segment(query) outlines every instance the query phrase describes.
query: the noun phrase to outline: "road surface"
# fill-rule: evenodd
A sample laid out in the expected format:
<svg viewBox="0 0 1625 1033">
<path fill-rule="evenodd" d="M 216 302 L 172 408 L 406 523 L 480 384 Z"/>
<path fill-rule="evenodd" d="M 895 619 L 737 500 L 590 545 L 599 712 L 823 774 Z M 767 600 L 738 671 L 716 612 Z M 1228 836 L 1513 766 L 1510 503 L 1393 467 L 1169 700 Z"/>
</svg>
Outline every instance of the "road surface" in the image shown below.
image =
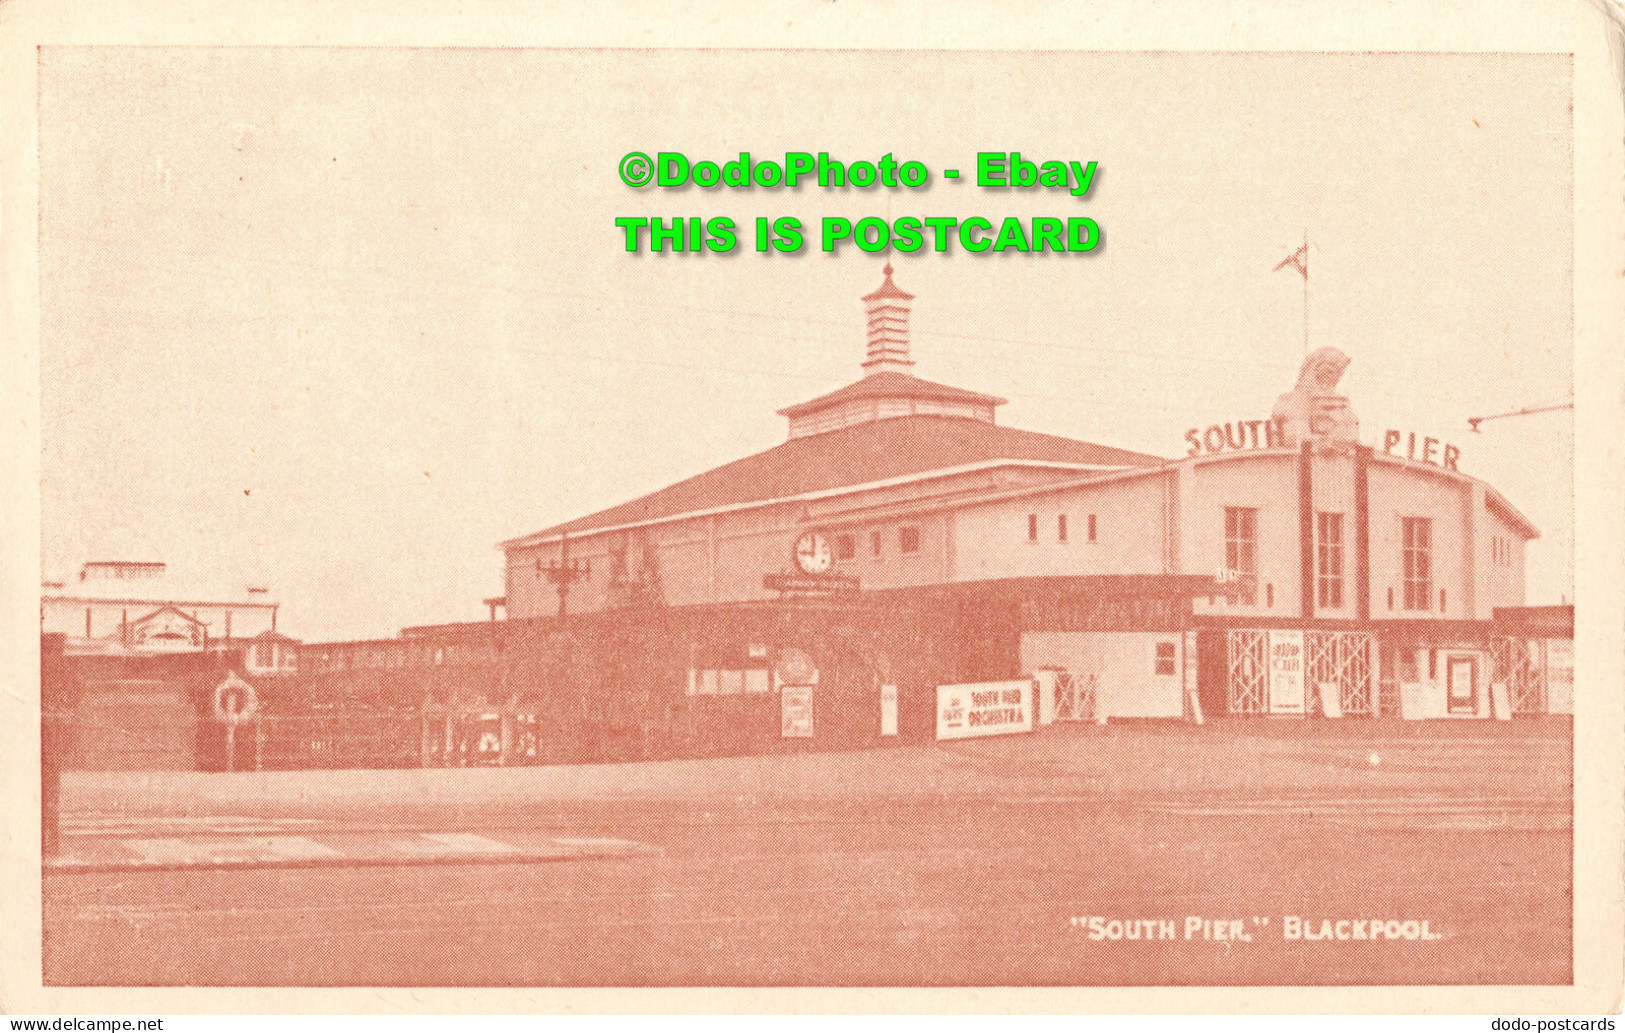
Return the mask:
<svg viewBox="0 0 1625 1033">
<path fill-rule="evenodd" d="M 69 776 L 64 788 L 69 843 L 118 836 L 449 834 L 486 838 L 612 838 L 644 847 L 634 854 L 527 863 L 180 869 L 45 875 L 45 982 L 63 985 L 438 985 L 535 986 L 1497 984 L 1567 984 L 1571 971 L 1571 737 L 1566 721 L 1429 723 L 1298 721 L 1056 728 L 1025 736 L 857 752 L 570 768 L 463 771 Z M 1293 918 L 1301 927 L 1330 937 L 1286 939 Z"/>
</svg>

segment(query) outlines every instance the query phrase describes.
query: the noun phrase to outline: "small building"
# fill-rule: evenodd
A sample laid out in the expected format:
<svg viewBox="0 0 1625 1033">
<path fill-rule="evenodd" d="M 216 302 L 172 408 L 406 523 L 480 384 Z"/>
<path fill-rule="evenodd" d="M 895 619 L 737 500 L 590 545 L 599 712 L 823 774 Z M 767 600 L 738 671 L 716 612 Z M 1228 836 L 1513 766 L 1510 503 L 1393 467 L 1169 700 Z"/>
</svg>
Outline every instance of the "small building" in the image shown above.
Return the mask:
<svg viewBox="0 0 1625 1033">
<path fill-rule="evenodd" d="M 264 632 L 276 632 L 279 604 L 271 599 L 268 588 L 260 585 L 207 584 L 175 577 L 164 562 L 119 560 L 85 562 L 74 581 L 44 581 L 41 593 L 41 632 L 65 634 L 68 655 L 145 656 L 202 651 L 233 646 Z"/>
</svg>

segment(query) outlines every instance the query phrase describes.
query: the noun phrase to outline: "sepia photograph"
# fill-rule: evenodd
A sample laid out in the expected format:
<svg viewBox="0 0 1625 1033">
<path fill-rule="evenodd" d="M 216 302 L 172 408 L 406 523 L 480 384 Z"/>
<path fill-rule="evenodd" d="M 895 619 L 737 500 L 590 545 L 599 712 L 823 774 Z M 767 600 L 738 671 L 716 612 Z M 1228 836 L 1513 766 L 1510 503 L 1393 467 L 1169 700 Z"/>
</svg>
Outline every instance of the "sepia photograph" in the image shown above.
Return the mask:
<svg viewBox="0 0 1625 1033">
<path fill-rule="evenodd" d="M 868 37 L 861 48 L 50 44 L 37 46 L 37 315 L 39 976 L 43 990 L 202 988 L 1569 988 L 1577 980 L 1577 716 L 1618 703 L 1620 670 L 1576 665 L 1587 482 L 1577 448 L 1576 69 L 1572 51 L 920 48 Z"/>
</svg>

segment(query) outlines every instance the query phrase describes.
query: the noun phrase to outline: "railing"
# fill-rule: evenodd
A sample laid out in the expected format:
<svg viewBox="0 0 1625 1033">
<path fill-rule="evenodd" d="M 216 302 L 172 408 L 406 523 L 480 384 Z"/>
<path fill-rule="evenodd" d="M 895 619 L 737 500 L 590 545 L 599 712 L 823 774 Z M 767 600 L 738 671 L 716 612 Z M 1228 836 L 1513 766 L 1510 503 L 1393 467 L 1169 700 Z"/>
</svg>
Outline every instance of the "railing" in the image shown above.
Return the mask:
<svg viewBox="0 0 1625 1033">
<path fill-rule="evenodd" d="M 268 770 L 291 769 L 398 768 L 423 766 L 421 744 L 423 719 L 415 713 L 337 711 L 325 714 L 263 717 L 239 729 L 236 761 L 240 767 Z"/>
<path fill-rule="evenodd" d="M 579 722 L 562 729 L 533 712 L 479 709 L 459 712 L 436 708 L 429 711 L 336 710 L 316 715 L 264 715 L 238 728 L 233 763 L 236 770 L 295 770 L 302 769 L 523 766 L 579 762 L 643 759 L 670 754 L 675 743 L 643 725 L 608 726 Z M 215 761 L 223 769 L 226 761 L 222 753 Z"/>
</svg>

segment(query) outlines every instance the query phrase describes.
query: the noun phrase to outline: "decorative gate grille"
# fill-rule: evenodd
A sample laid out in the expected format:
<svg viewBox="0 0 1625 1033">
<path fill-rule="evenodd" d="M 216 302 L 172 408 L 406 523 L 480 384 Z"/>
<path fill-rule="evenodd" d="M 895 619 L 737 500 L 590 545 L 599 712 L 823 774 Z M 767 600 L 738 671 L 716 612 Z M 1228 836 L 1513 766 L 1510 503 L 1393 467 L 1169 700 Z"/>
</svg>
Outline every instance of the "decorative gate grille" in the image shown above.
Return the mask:
<svg viewBox="0 0 1625 1033">
<path fill-rule="evenodd" d="M 1094 719 L 1095 675 L 1087 675 L 1064 670 L 1056 672 L 1056 700 L 1055 721 L 1088 721 Z"/>
<path fill-rule="evenodd" d="M 1304 642 L 1307 663 L 1305 689 L 1307 709 L 1313 711 L 1317 702 L 1319 684 L 1337 684 L 1341 711 L 1345 715 L 1371 715 L 1372 709 L 1371 635 L 1365 632 L 1305 631 Z M 1268 632 L 1261 630 L 1230 630 L 1228 634 L 1228 707 L 1231 714 L 1263 714 L 1268 712 Z"/>
<path fill-rule="evenodd" d="M 1520 638 L 1505 638 L 1492 641 L 1491 650 L 1493 672 L 1492 681 L 1507 684 L 1512 712 L 1516 715 L 1541 714 L 1547 711 L 1546 687 L 1539 642 Z"/>
<path fill-rule="evenodd" d="M 1371 672 L 1370 661 L 1371 635 L 1363 632 L 1346 632 L 1310 631 L 1305 633 L 1308 680 L 1307 691 L 1318 693 L 1319 684 L 1330 683 L 1338 685 L 1340 707 L 1343 715 L 1371 715 Z"/>
<path fill-rule="evenodd" d="M 1228 710 L 1230 714 L 1261 714 L 1267 712 L 1267 632 L 1255 630 L 1233 630 L 1228 632 L 1228 659 L 1229 663 Z"/>
</svg>

